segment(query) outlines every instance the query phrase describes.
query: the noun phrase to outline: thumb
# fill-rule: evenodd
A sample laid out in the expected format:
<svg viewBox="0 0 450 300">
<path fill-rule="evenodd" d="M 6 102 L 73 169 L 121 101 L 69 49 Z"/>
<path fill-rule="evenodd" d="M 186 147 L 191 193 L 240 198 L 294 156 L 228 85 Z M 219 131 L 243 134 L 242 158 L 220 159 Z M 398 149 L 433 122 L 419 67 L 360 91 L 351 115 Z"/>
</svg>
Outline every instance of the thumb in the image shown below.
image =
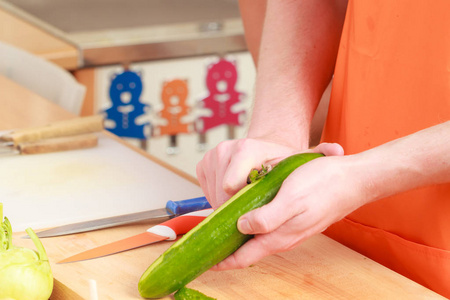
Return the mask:
<svg viewBox="0 0 450 300">
<path fill-rule="evenodd" d="M 261 207 L 251 211 L 245 214 L 239 218 L 237 225 L 239 231 L 244 234 L 264 234 L 269 233 L 274 231 L 291 218 L 295 215 L 294 210 L 285 205 L 282 204 L 283 195 L 277 195 L 271 202 Z"/>
<path fill-rule="evenodd" d="M 260 209 L 257 209 L 248 213 L 239 218 L 237 225 L 239 231 L 244 234 L 259 234 L 266 233 L 271 231 L 268 221 L 263 215 L 256 216 L 256 215 Z"/>
<path fill-rule="evenodd" d="M 232 156 L 223 178 L 223 189 L 228 195 L 233 195 L 241 189 L 247 184 L 247 178 L 250 172 L 253 168 L 257 168 L 260 162 L 256 156 L 248 156 L 244 153 L 239 153 Z"/>
<path fill-rule="evenodd" d="M 242 140 L 243 145 L 240 146 L 241 150 L 237 152 L 232 156 L 229 164 L 223 178 L 223 190 L 232 196 L 246 185 L 248 176 L 251 170 L 255 168 L 259 169 L 261 165 L 266 163 L 268 159 L 273 157 L 276 155 L 283 155 L 284 158 L 295 151 L 291 148 L 270 143 L 253 143 L 251 140 L 246 146 Z"/>
</svg>

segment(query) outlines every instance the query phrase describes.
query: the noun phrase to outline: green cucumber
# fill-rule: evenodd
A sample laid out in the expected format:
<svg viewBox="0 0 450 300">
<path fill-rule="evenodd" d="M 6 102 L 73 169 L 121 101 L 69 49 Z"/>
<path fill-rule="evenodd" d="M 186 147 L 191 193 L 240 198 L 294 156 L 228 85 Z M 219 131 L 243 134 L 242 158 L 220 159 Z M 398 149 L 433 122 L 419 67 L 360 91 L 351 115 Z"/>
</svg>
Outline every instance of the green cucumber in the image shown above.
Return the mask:
<svg viewBox="0 0 450 300">
<path fill-rule="evenodd" d="M 217 300 L 214 298 L 212 298 L 196 290 L 185 287 L 183 287 L 177 291 L 174 296 L 175 300 Z"/>
<path fill-rule="evenodd" d="M 148 267 L 139 280 L 138 287 L 141 296 L 145 298 L 160 298 L 168 295 L 178 290 L 209 269 L 230 255 L 252 237 L 251 235 L 244 235 L 236 228 L 239 217 L 252 210 L 258 208 L 270 202 L 275 196 L 288 175 L 301 165 L 324 155 L 316 153 L 303 153 L 291 156 L 283 160 L 262 178 L 246 186 L 185 235 L 176 242 Z"/>
</svg>

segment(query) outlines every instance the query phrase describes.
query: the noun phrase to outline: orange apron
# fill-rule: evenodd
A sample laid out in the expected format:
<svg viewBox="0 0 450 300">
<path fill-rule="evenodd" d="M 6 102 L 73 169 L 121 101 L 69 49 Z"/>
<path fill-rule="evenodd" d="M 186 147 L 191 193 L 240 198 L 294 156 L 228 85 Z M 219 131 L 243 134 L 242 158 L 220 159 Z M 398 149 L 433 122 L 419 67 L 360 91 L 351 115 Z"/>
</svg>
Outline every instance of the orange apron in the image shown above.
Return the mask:
<svg viewBox="0 0 450 300">
<path fill-rule="evenodd" d="M 322 137 L 323 141 L 340 143 L 348 154 L 354 154 L 450 119 L 450 0 L 414 0 L 379 1 L 371 0 L 354 1 L 350 0 L 348 6 L 335 72 L 328 117 Z M 351 248 L 441 294 L 450 298 L 450 184 L 443 184 L 414 190 L 374 202 L 364 206 L 329 228 L 326 234 Z"/>
</svg>

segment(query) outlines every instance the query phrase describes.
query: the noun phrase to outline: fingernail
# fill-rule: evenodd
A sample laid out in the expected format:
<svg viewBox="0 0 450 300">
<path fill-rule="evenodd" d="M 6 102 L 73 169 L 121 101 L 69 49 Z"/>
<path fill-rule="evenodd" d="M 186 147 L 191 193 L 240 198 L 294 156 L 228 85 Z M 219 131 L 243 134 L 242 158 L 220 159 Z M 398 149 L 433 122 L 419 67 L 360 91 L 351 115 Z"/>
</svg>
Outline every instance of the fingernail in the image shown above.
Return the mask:
<svg viewBox="0 0 450 300">
<path fill-rule="evenodd" d="M 240 219 L 238 222 L 237 226 L 239 231 L 244 234 L 245 234 L 249 233 L 251 229 L 250 228 L 249 221 L 248 223 L 247 219 Z"/>
</svg>

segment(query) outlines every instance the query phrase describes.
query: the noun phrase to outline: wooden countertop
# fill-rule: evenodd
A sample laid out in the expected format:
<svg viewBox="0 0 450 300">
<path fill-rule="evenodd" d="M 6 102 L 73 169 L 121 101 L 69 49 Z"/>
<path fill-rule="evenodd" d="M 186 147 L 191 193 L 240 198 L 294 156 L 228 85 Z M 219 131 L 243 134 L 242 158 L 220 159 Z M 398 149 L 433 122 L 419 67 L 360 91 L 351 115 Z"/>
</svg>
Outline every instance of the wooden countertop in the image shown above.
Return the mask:
<svg viewBox="0 0 450 300">
<path fill-rule="evenodd" d="M 409 299 L 445 299 L 431 291 L 388 269 L 322 235 L 317 235 L 292 251 L 268 257 L 251 267 L 240 270 L 217 272 L 208 271 L 188 285 L 212 297 L 219 299 Z M 55 288 L 51 299 L 89 299 L 89 280 L 96 280 L 99 299 L 140 299 L 136 285 L 141 275 L 154 259 L 170 246 L 171 242 L 164 242 L 94 260 L 68 264 L 56 264 L 55 262 L 86 249 L 142 232 L 154 223 L 149 222 L 67 236 L 43 239 L 55 279 Z M 0 130 L 36 125 L 72 117 L 69 113 L 28 91 L 0 75 L 0 106 Z M 15 232 L 14 237 L 15 245 L 33 248 L 31 240 L 19 239 L 23 232 Z"/>
</svg>

